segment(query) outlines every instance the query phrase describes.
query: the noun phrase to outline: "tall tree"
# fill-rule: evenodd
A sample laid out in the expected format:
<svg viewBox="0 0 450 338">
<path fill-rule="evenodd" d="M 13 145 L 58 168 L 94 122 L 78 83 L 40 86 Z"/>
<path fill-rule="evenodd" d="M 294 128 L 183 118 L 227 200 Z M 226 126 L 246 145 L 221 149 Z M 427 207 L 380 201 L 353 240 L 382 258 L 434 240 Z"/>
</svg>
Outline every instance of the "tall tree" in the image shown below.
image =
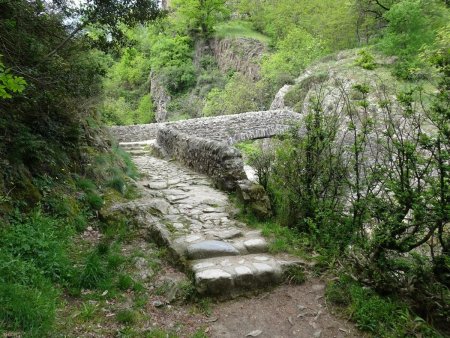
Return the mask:
<svg viewBox="0 0 450 338">
<path fill-rule="evenodd" d="M 214 25 L 218 23 L 222 19 L 227 17 L 230 13 L 230 11 L 226 4 L 226 0 L 174 0 L 172 6 L 175 12 L 174 13 L 177 23 L 191 34 L 196 34 L 200 33 L 202 37 L 209 37 L 212 33 L 214 29 Z"/>
</svg>

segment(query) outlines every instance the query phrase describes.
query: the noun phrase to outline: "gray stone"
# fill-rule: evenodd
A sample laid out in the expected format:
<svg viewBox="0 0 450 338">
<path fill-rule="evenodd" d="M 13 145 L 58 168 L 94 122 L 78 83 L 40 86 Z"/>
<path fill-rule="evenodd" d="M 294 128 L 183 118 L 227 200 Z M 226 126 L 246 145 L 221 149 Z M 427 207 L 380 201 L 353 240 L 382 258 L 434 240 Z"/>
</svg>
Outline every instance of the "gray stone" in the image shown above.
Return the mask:
<svg viewBox="0 0 450 338">
<path fill-rule="evenodd" d="M 252 213 L 260 219 L 264 219 L 269 218 L 272 214 L 270 203 L 270 201 L 263 187 L 256 183 L 252 182 L 248 180 L 242 180 L 237 182 L 237 195 L 246 208 L 250 209 Z"/>
<path fill-rule="evenodd" d="M 162 199 L 153 199 L 146 205 L 145 206 L 146 208 L 153 209 L 157 211 L 162 214 L 166 214 L 168 212 L 170 205 L 169 203 Z"/>
<path fill-rule="evenodd" d="M 203 263 L 198 263 L 193 266 L 193 270 L 195 271 L 202 270 L 206 268 L 209 268 L 215 266 L 215 264 L 210 262 L 201 262 Z"/>
<path fill-rule="evenodd" d="M 247 250 L 251 253 L 258 253 L 265 252 L 268 250 L 268 246 L 266 241 L 262 238 L 257 238 L 253 239 L 247 240 L 244 242 L 244 244 Z"/>
<path fill-rule="evenodd" d="M 229 256 L 238 255 L 239 251 L 235 249 L 232 245 L 221 241 L 216 241 L 210 240 L 212 241 L 203 241 L 198 243 L 192 244 L 187 247 L 187 254 L 188 258 L 193 259 L 200 259 L 213 257 L 224 256 Z"/>
<path fill-rule="evenodd" d="M 259 261 L 268 261 L 269 259 L 268 257 L 264 256 L 258 256 L 254 257 L 254 260 Z"/>
<path fill-rule="evenodd" d="M 203 238 L 201 237 L 203 236 L 196 235 L 192 235 L 187 237 L 184 239 L 185 242 L 190 243 L 197 241 Z"/>
<path fill-rule="evenodd" d="M 168 186 L 167 182 L 151 182 L 145 186 L 151 189 L 159 190 L 166 189 Z"/>
<path fill-rule="evenodd" d="M 232 276 L 228 273 L 223 270 L 219 269 L 209 269 L 197 273 L 195 278 L 197 290 L 201 293 L 216 294 L 221 294 L 225 291 L 231 289 L 232 285 Z"/>
<path fill-rule="evenodd" d="M 253 263 L 253 265 L 257 270 L 260 273 L 270 273 L 274 271 L 273 267 L 267 264 L 263 263 Z"/>
<path fill-rule="evenodd" d="M 241 231 L 237 229 L 232 229 L 234 230 L 227 230 L 219 232 L 213 232 L 213 236 L 224 240 L 227 239 L 231 239 L 242 236 L 242 231 Z"/>
<path fill-rule="evenodd" d="M 247 334 L 246 333 L 246 337 L 256 337 L 262 334 L 262 331 L 260 330 L 255 330 L 253 331 L 252 331 Z"/>
</svg>

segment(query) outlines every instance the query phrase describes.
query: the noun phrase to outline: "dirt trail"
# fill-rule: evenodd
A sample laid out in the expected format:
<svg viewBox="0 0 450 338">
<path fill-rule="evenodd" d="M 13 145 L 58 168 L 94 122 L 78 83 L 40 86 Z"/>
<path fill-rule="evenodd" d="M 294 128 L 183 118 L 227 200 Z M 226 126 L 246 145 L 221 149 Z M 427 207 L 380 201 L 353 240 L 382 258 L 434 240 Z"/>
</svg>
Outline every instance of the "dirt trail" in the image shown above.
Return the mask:
<svg viewBox="0 0 450 338">
<path fill-rule="evenodd" d="M 243 337 L 253 333 L 262 338 L 315 337 L 329 338 L 334 337 L 357 337 L 361 336 L 352 324 L 331 314 L 326 305 L 324 294 L 325 284 L 318 279 L 311 279 L 302 285 L 283 285 L 254 297 L 250 298 L 241 298 L 219 304 L 215 307 L 211 319 L 216 321 L 209 326 L 208 334 L 212 337 L 225 338 Z"/>
</svg>

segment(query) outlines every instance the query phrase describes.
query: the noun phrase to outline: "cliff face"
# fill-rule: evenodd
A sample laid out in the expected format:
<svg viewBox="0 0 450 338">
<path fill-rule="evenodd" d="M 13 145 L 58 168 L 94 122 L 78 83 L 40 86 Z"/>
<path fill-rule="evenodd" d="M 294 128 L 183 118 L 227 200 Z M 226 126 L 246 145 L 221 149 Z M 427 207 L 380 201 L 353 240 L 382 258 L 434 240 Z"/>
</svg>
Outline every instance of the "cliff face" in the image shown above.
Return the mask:
<svg viewBox="0 0 450 338">
<path fill-rule="evenodd" d="M 213 39 L 211 43 L 211 49 L 221 71 L 226 72 L 232 70 L 238 71 L 250 78 L 256 81 L 260 76 L 260 62 L 263 55 L 266 51 L 266 46 L 257 40 L 246 38 L 239 38 L 237 39 Z"/>
<path fill-rule="evenodd" d="M 253 80 L 258 80 L 260 77 L 260 62 L 263 55 L 267 50 L 266 45 L 257 40 L 248 38 L 227 38 L 223 39 L 219 38 L 214 38 L 207 41 L 201 41 L 196 44 L 195 57 L 194 59 L 197 64 L 204 55 L 209 54 L 213 56 L 220 70 L 224 73 L 231 71 L 236 71 L 241 73 Z"/>
<path fill-rule="evenodd" d="M 155 116 L 156 122 L 166 122 L 168 117 L 167 105 L 171 102 L 171 97 L 168 91 L 157 74 L 151 71 L 150 77 L 150 81 L 151 85 L 150 90 L 151 96 L 156 109 Z"/>
</svg>

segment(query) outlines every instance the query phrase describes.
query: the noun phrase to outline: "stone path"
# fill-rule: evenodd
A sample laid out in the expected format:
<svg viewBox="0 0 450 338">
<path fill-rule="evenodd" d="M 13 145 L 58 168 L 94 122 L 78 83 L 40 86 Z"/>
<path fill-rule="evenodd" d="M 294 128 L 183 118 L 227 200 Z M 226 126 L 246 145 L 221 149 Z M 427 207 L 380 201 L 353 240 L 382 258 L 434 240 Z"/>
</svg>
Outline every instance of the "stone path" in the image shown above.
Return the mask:
<svg viewBox="0 0 450 338">
<path fill-rule="evenodd" d="M 268 244 L 259 231 L 251 229 L 244 224 L 234 219 L 237 211 L 231 204 L 227 194 L 214 188 L 207 177 L 183 167 L 176 162 L 153 157 L 148 150 L 153 141 L 125 143 L 120 145 L 130 153 L 143 176 L 138 184 L 142 193 L 141 199 L 115 206 L 110 211 L 129 209 L 149 229 L 153 239 L 157 238 L 170 248 L 176 260 L 182 263 L 186 270 L 193 273 L 197 290 L 201 293 L 221 297 L 232 297 L 249 291 L 253 291 L 282 281 L 284 269 L 297 262 L 289 256 L 275 256 L 268 254 Z"/>
</svg>

